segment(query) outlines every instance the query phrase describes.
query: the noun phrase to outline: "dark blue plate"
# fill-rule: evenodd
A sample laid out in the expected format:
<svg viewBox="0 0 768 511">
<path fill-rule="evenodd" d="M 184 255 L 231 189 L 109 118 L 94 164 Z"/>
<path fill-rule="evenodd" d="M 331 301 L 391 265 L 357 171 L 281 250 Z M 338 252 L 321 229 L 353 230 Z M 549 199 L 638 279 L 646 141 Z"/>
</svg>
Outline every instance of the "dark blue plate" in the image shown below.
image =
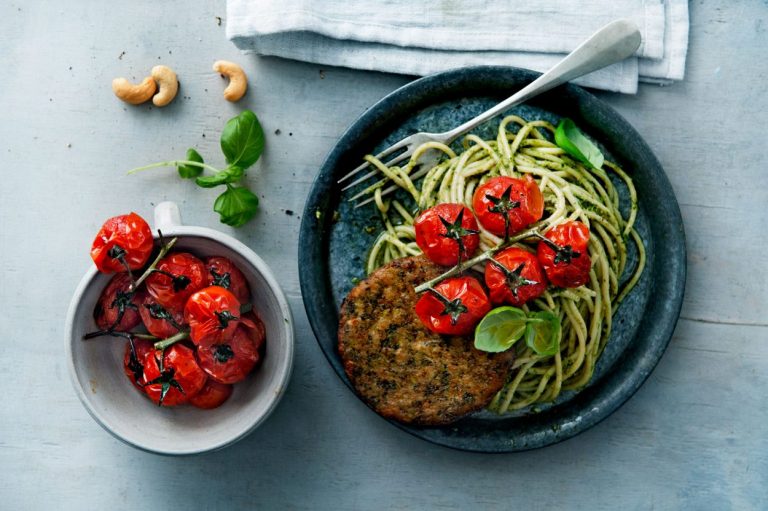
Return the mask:
<svg viewBox="0 0 768 511">
<path fill-rule="evenodd" d="M 511 111 L 527 119 L 545 119 L 556 123 L 561 116 L 568 116 L 602 146 L 607 158 L 619 163 L 633 178 L 639 198 L 638 230 L 645 244 L 649 259 L 641 281 L 614 314 L 614 330 L 589 385 L 579 391 L 562 394 L 556 402 L 502 417 L 483 411 L 444 427 L 413 427 L 391 422 L 413 435 L 441 445 L 478 452 L 512 452 L 547 446 L 575 435 L 598 423 L 624 403 L 642 385 L 665 351 L 677 321 L 682 302 L 686 272 L 684 231 L 678 204 L 661 165 L 637 132 L 612 108 L 577 86 L 567 85 L 554 89 Z M 301 226 L 299 264 L 301 289 L 307 314 L 320 347 L 339 377 L 352 389 L 336 350 L 339 306 L 358 278 L 363 278 L 366 253 L 382 226 L 373 205 L 355 210 L 346 200 L 357 190 L 341 192 L 337 180 L 359 164 L 364 154 L 373 153 L 416 131 L 441 132 L 456 126 L 504 99 L 535 79 L 539 73 L 516 68 L 483 66 L 450 71 L 419 79 L 393 92 L 370 108 L 346 131 L 323 164 L 308 197 Z M 474 132 L 484 138 L 495 138 L 499 117 L 477 128 Z M 626 190 L 617 185 L 626 208 Z M 629 268 L 636 254 L 630 253 Z"/>
</svg>

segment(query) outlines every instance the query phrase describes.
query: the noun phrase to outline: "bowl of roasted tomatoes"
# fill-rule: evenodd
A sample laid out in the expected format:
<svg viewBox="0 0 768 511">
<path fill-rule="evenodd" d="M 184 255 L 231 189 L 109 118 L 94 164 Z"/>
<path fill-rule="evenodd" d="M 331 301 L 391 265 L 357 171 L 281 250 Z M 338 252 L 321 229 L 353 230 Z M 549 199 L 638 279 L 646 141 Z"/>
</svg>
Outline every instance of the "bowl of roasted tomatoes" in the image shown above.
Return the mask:
<svg viewBox="0 0 768 511">
<path fill-rule="evenodd" d="M 284 393 L 292 370 L 294 346 L 293 322 L 287 301 L 271 270 L 260 257 L 238 240 L 212 229 L 182 225 L 177 205 L 166 201 L 155 208 L 155 230 L 137 213 L 120 214 L 105 221 L 89 249 L 94 263 L 79 284 L 69 308 L 66 327 L 68 360 L 74 388 L 87 411 L 104 429 L 122 441 L 143 450 L 170 455 L 188 455 L 222 448 L 244 438 L 269 416 Z"/>
</svg>

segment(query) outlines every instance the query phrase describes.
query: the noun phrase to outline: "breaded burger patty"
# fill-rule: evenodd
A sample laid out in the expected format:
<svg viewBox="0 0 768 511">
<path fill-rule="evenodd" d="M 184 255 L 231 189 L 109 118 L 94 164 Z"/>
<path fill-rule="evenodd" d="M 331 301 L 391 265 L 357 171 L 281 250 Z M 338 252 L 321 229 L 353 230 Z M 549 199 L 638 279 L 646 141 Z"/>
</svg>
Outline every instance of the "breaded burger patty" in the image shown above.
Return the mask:
<svg viewBox="0 0 768 511">
<path fill-rule="evenodd" d="M 377 270 L 353 289 L 346 298 L 342 306 L 338 336 L 338 349 L 346 372 L 357 392 L 371 408 L 383 416 L 405 423 L 423 425 L 441 425 L 449 423 L 486 406 L 503 385 L 509 369 L 511 354 L 490 354 L 474 349 L 471 338 L 441 336 L 430 331 L 420 322 L 414 310 L 418 296 L 413 290 L 415 286 L 440 275 L 443 269 L 421 256 L 395 260 Z"/>
</svg>

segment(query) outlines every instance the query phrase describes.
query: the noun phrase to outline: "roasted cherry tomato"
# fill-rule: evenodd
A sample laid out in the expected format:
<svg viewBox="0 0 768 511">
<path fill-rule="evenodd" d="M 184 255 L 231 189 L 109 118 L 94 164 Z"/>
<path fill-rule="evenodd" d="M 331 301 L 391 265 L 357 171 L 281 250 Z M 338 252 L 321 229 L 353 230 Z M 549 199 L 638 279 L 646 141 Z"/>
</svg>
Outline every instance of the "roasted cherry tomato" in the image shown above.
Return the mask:
<svg viewBox="0 0 768 511">
<path fill-rule="evenodd" d="M 133 339 L 134 352 L 132 353 L 130 341 L 126 343 L 126 348 L 124 358 L 124 372 L 134 386 L 143 393 L 145 392 L 144 385 L 146 381 L 144 378 L 144 361 L 146 354 L 154 350 L 153 342 L 143 339 Z"/>
<path fill-rule="evenodd" d="M 206 373 L 199 366 L 192 350 L 182 344 L 177 343 L 164 350 L 152 350 L 146 353 L 144 359 L 144 389 L 148 397 L 157 404 L 164 406 L 175 406 L 186 402 L 203 388 L 207 379 Z"/>
<path fill-rule="evenodd" d="M 542 218 L 544 204 L 543 197 L 536 183 L 531 176 L 527 175 L 522 179 L 501 176 L 493 178 L 477 188 L 473 196 L 473 208 L 479 222 L 487 230 L 497 236 L 511 235 L 520 231 L 529 225 Z"/>
<path fill-rule="evenodd" d="M 244 275 L 229 259 L 222 256 L 213 256 L 205 259 L 204 262 L 207 272 L 206 274 L 208 286 L 219 286 L 224 288 L 230 290 L 241 303 L 246 303 L 250 302 L 250 290 Z"/>
<path fill-rule="evenodd" d="M 477 221 L 469 208 L 461 204 L 443 203 L 428 209 L 421 213 L 415 220 L 414 225 L 417 244 L 429 259 L 440 265 L 447 266 L 452 266 L 471 257 L 479 245 L 479 234 Z"/>
<path fill-rule="evenodd" d="M 198 346 L 197 355 L 200 366 L 214 380 L 221 383 L 232 384 L 243 380 L 251 371 L 259 360 L 259 352 L 253 337 L 253 330 L 241 323 L 230 340 L 206 346 Z"/>
<path fill-rule="evenodd" d="M 488 287 L 491 301 L 495 304 L 507 303 L 516 306 L 520 306 L 527 302 L 540 296 L 546 290 L 547 280 L 543 269 L 536 255 L 518 247 L 510 247 L 500 252 L 491 260 L 487 264 L 485 270 L 485 282 Z"/>
<path fill-rule="evenodd" d="M 248 329 L 249 335 L 254 342 L 258 351 L 262 354 L 266 341 L 266 330 L 263 322 L 258 315 L 253 312 L 249 312 L 242 315 L 240 324 Z"/>
<path fill-rule="evenodd" d="M 180 309 L 184 307 L 188 298 L 194 293 L 206 286 L 206 269 L 204 263 L 196 257 L 188 253 L 172 253 L 160 260 L 155 271 L 146 280 L 146 288 L 149 293 L 158 303 L 167 308 Z"/>
<path fill-rule="evenodd" d="M 99 271 L 105 273 L 120 272 L 139 269 L 145 265 L 153 249 L 153 239 L 150 227 L 144 219 L 135 213 L 125 215 L 115 216 L 107 220 L 102 226 L 93 242 L 91 250 L 91 256 Z"/>
<path fill-rule="evenodd" d="M 416 314 L 425 326 L 436 333 L 450 335 L 465 335 L 471 333 L 477 324 L 491 309 L 491 304 L 482 286 L 475 278 L 465 276 L 446 279 L 439 284 L 432 290 L 425 292 L 417 302 L 415 308 Z"/>
<path fill-rule="evenodd" d="M 585 224 L 575 221 L 569 221 L 550 229 L 545 235 L 546 240 L 539 241 L 537 252 L 537 256 L 544 269 L 549 280 L 555 286 L 570 288 L 582 286 L 588 282 L 591 265 L 591 261 L 588 251 L 588 243 L 590 235 L 589 229 Z"/>
<path fill-rule="evenodd" d="M 94 319 L 98 327 L 104 331 L 128 331 L 137 326 L 141 321 L 139 314 L 140 301 L 136 294 L 128 291 L 132 281 L 129 273 L 125 272 L 115 275 L 103 290 L 94 310 Z"/>
<path fill-rule="evenodd" d="M 166 308 L 161 305 L 148 293 L 144 293 L 142 297 L 139 312 L 143 323 L 149 333 L 154 336 L 164 339 L 172 336 L 178 333 L 182 328 L 184 324 L 183 309 L 174 309 Z"/>
<path fill-rule="evenodd" d="M 233 391 L 233 386 L 217 382 L 209 378 L 203 388 L 195 395 L 189 399 L 189 404 L 198 408 L 205 409 L 212 409 L 222 405 L 231 395 Z"/>
<path fill-rule="evenodd" d="M 218 286 L 210 286 L 197 292 L 190 297 L 184 309 L 184 319 L 190 328 L 190 337 L 193 343 L 200 346 L 208 346 L 230 340 L 235 332 L 239 322 L 240 310 L 240 303 L 230 291 Z"/>
</svg>

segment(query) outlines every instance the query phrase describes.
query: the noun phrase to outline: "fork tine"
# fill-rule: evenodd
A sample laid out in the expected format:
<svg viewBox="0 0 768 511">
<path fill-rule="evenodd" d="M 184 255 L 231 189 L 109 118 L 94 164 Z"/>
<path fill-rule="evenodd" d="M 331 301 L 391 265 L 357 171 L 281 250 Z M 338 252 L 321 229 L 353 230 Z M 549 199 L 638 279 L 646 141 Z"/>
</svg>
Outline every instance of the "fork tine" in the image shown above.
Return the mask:
<svg viewBox="0 0 768 511">
<path fill-rule="evenodd" d="M 345 187 L 340 190 L 344 191 L 362 182 L 375 175 L 379 174 L 378 170 L 375 169 L 370 172 L 345 186 Z M 411 152 L 407 151 L 394 159 L 384 164 L 385 166 L 390 167 L 411 156 Z"/>
<path fill-rule="evenodd" d="M 431 168 L 423 168 L 411 175 L 411 179 L 414 180 L 424 176 Z M 375 200 L 372 194 L 370 197 L 359 203 L 354 206 L 354 210 L 355 209 L 359 208 Z M 394 184 L 382 190 L 382 196 L 387 195 L 392 192 L 396 190 L 398 186 Z M 351 201 L 365 194 L 362 192 L 354 198 L 350 199 Z"/>
<path fill-rule="evenodd" d="M 380 160 L 395 151 L 407 146 L 411 137 L 409 136 L 392 145 L 379 153 L 374 157 Z M 367 161 L 362 164 L 338 180 L 337 183 L 341 183 L 350 178 L 371 164 Z"/>
</svg>

